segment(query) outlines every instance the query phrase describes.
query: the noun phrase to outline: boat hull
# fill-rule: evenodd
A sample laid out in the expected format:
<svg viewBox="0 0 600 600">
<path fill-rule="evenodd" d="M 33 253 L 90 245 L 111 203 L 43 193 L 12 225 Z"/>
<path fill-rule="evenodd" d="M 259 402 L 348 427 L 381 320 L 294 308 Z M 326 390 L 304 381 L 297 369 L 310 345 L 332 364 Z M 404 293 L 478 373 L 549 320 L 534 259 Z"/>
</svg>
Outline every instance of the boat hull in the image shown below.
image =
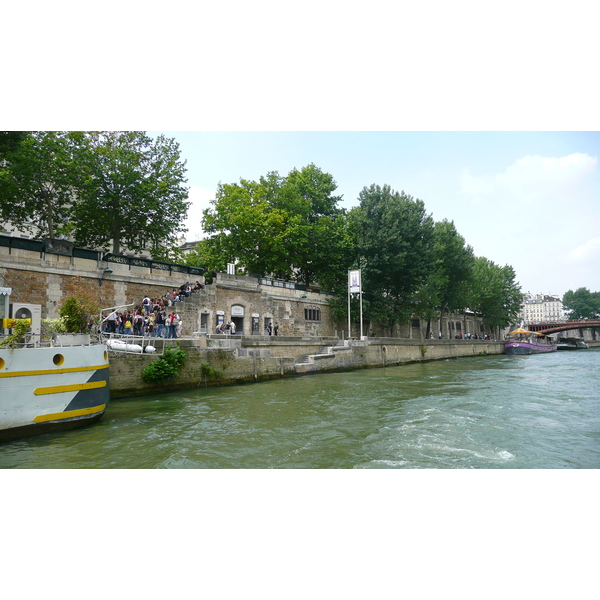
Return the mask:
<svg viewBox="0 0 600 600">
<path fill-rule="evenodd" d="M 71 428 L 97 421 L 104 413 L 108 405 L 110 393 L 107 349 L 105 345 L 39 348 L 0 349 L 0 440 L 9 439 L 55 430 Z"/>
<path fill-rule="evenodd" d="M 575 341 L 559 341 L 557 344 L 557 350 L 562 351 L 569 350 L 580 350 L 588 348 L 587 344 L 581 340 Z"/>
<path fill-rule="evenodd" d="M 554 344 L 549 344 L 524 341 L 511 341 L 505 343 L 505 353 L 511 355 L 526 355 L 544 353 L 552 352 L 557 350 L 557 346 Z"/>
</svg>

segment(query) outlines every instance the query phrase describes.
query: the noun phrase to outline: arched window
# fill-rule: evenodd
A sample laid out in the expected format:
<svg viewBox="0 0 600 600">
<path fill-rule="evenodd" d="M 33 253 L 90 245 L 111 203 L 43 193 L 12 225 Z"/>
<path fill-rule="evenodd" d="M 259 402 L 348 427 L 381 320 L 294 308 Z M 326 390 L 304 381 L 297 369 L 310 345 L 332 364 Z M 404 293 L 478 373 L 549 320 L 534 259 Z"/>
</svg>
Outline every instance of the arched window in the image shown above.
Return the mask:
<svg viewBox="0 0 600 600">
<path fill-rule="evenodd" d="M 244 306 L 237 304 L 231 306 L 231 316 L 234 317 L 242 317 L 245 315 L 245 311 Z"/>
</svg>

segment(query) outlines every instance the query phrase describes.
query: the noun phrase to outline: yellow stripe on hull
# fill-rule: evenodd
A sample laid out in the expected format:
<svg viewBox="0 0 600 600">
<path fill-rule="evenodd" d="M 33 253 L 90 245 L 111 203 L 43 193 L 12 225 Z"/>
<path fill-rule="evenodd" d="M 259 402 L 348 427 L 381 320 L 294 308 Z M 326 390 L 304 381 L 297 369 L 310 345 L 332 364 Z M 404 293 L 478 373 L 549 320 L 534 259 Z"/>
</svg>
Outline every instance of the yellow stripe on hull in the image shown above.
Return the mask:
<svg viewBox="0 0 600 600">
<path fill-rule="evenodd" d="M 9 377 L 17 377 L 39 375 L 59 374 L 64 373 L 82 372 L 103 369 L 110 367 L 107 363 L 102 365 L 90 366 L 73 368 L 44 370 L 34 371 L 35 370 L 28 371 L 24 371 L 0 373 L 0 378 Z"/>
<path fill-rule="evenodd" d="M 106 381 L 98 381 L 94 382 L 73 384 L 57 386 L 36 388 L 34 391 L 35 396 L 43 395 L 85 390 L 92 389 L 101 388 L 106 386 Z"/>
<path fill-rule="evenodd" d="M 36 416 L 33 420 L 36 423 L 41 423 L 51 421 L 61 420 L 98 413 L 106 409 L 106 404 L 102 404 L 102 405 L 94 407 L 56 413 Z"/>
</svg>

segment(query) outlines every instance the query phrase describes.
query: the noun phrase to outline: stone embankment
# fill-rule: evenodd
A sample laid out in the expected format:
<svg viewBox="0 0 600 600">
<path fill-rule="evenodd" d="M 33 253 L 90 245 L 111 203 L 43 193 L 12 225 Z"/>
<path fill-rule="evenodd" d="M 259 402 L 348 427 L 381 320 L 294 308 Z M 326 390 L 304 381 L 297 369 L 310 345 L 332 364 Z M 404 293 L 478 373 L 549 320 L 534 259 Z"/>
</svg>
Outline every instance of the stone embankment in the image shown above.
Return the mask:
<svg viewBox="0 0 600 600">
<path fill-rule="evenodd" d="M 161 385 L 145 383 L 142 379 L 141 372 L 151 361 L 159 360 L 159 355 L 110 352 L 110 374 L 111 396 L 114 398 L 227 384 L 248 382 L 313 373 L 339 371 L 362 368 L 395 366 L 407 363 L 461 357 L 500 354 L 504 353 L 504 344 L 500 342 L 479 340 L 413 340 L 393 338 L 371 338 L 363 340 L 340 340 L 333 338 L 270 337 L 266 336 L 209 336 L 192 339 L 169 340 L 167 344 L 176 344 L 187 353 L 187 358 L 179 376 Z"/>
</svg>

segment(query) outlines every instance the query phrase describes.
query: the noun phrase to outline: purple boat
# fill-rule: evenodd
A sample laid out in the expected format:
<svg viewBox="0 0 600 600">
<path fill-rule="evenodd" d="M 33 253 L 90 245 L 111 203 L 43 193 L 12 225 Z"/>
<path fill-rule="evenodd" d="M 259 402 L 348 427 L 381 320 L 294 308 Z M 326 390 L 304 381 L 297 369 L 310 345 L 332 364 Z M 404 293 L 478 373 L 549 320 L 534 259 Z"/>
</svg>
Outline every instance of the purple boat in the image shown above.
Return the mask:
<svg viewBox="0 0 600 600">
<path fill-rule="evenodd" d="M 524 355 L 542 353 L 557 351 L 557 345 L 552 342 L 549 338 L 537 333 L 528 331 L 522 328 L 519 328 L 508 334 L 509 339 L 505 343 L 505 353 L 512 355 Z"/>
</svg>

